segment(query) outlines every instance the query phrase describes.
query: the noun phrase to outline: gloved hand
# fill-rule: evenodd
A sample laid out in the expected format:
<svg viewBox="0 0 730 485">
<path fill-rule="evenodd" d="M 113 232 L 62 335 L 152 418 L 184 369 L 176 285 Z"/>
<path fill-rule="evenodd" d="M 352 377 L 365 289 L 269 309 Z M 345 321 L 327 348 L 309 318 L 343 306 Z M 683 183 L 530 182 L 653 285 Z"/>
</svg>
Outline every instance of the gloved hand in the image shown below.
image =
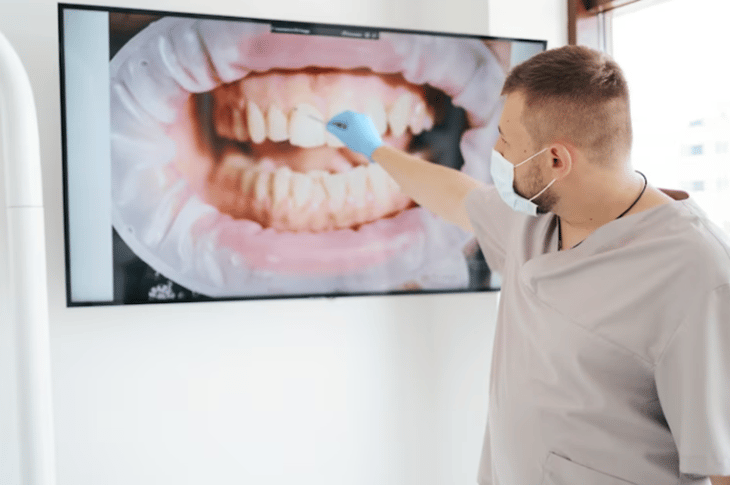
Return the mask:
<svg viewBox="0 0 730 485">
<path fill-rule="evenodd" d="M 372 161 L 371 156 L 374 150 L 383 144 L 382 140 L 373 122 L 369 116 L 352 111 L 345 111 L 336 115 L 327 123 L 326 128 L 328 131 L 336 136 L 352 150 L 365 155 Z"/>
</svg>

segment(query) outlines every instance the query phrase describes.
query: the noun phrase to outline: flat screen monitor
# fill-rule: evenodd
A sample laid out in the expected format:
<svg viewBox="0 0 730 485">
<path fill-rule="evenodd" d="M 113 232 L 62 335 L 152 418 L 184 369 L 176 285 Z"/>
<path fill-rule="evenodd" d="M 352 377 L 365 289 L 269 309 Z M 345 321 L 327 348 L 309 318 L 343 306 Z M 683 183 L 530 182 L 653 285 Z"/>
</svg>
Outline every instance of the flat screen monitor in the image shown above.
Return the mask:
<svg viewBox="0 0 730 485">
<path fill-rule="evenodd" d="M 472 235 L 418 206 L 380 166 L 353 152 L 325 130 L 324 121 L 347 109 L 369 114 L 385 143 L 427 160 L 459 170 L 489 183 L 489 161 L 502 105 L 501 86 L 510 67 L 546 49 L 546 41 L 347 25 L 338 25 L 60 4 L 59 15 L 67 300 L 68 306 L 277 298 L 489 291 L 499 289 L 499 275 L 490 270 Z"/>
</svg>

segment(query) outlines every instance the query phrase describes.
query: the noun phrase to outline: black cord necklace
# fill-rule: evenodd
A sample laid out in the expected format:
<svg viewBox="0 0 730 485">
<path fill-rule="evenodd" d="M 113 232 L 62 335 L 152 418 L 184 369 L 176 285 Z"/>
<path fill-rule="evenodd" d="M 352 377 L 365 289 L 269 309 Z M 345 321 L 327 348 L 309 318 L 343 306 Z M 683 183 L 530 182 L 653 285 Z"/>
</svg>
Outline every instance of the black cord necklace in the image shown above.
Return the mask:
<svg viewBox="0 0 730 485">
<path fill-rule="evenodd" d="M 645 175 L 641 172 L 637 170 L 636 172 L 640 174 L 644 179 L 644 185 L 639 195 L 631 205 L 624 212 L 619 215 L 616 219 L 618 219 L 622 217 L 630 211 L 636 204 L 643 195 L 647 186 L 647 179 Z M 558 215 L 558 251 L 562 251 L 562 235 L 560 218 Z M 576 247 L 584 241 L 580 241 L 580 242 L 571 248 L 571 249 Z"/>
</svg>

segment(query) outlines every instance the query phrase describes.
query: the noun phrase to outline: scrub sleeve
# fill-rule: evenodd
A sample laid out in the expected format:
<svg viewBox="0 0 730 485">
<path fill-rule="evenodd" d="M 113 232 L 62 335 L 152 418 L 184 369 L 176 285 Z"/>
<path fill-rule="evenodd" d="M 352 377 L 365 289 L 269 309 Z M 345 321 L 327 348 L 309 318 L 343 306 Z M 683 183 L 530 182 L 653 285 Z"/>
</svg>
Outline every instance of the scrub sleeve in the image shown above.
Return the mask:
<svg viewBox="0 0 730 485">
<path fill-rule="evenodd" d="M 480 247 L 490 268 L 503 274 L 507 250 L 509 246 L 508 242 L 515 224 L 516 217 L 525 217 L 515 212 L 501 200 L 495 186 L 473 188 L 467 195 L 464 203 L 475 234 Z"/>
<path fill-rule="evenodd" d="M 678 328 L 655 367 L 655 379 L 660 402 L 679 453 L 680 469 L 683 473 L 703 475 L 730 475 L 730 283 L 716 288 L 705 298 L 701 298 L 693 307 L 687 308 L 687 316 Z"/>
</svg>

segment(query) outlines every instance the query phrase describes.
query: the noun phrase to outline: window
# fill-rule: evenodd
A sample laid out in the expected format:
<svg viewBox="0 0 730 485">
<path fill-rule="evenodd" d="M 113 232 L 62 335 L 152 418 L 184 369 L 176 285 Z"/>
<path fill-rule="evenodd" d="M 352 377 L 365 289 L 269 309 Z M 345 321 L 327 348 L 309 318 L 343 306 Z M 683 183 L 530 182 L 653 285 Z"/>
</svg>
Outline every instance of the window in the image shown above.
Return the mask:
<svg viewBox="0 0 730 485">
<path fill-rule="evenodd" d="M 691 181 L 688 185 L 687 190 L 696 192 L 697 191 L 704 191 L 705 186 L 705 182 L 700 180 L 694 180 L 696 181 Z"/>
<path fill-rule="evenodd" d="M 640 0 L 600 13 L 597 18 L 605 37 L 602 43 L 623 69 L 630 87 L 634 141 L 632 160 L 634 167 L 644 173 L 655 187 L 686 189 L 719 227 L 726 229 L 730 226 L 730 154 L 728 148 L 730 144 L 727 115 L 730 104 L 730 92 L 727 88 L 727 63 L 722 46 L 727 45 L 727 20 L 730 16 L 730 3 L 713 0 Z M 705 144 L 699 140 L 713 140 Z"/>
</svg>

